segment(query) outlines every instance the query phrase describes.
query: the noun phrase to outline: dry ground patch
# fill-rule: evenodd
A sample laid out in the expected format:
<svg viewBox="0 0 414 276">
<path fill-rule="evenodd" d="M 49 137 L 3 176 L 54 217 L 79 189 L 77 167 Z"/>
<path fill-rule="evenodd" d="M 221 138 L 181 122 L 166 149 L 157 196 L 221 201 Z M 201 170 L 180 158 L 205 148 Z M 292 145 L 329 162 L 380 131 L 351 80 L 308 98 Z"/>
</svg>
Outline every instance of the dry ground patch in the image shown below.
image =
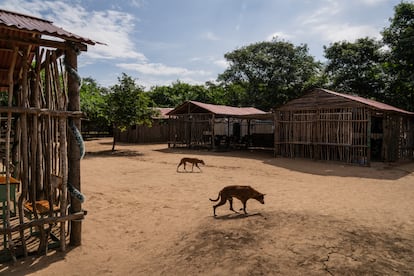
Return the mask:
<svg viewBox="0 0 414 276">
<path fill-rule="evenodd" d="M 213 152 L 204 150 L 168 149 L 165 144 L 151 145 L 120 144 L 112 154 L 110 139 L 87 141 L 85 159 L 81 161 L 82 190 L 87 198 L 83 207 L 89 212 L 83 224 L 83 243 L 81 247 L 72 248 L 65 254 L 53 251 L 48 257 L 23 259 L 15 266 L 0 264 L 0 273 L 15 275 L 54 275 L 58 272 L 63 275 L 207 275 L 304 275 L 414 275 L 414 164 L 374 164 L 369 168 L 333 163 L 274 158 L 271 152 L 236 151 L 232 152 Z M 265 195 L 265 206 L 253 200 L 247 202 L 248 216 L 228 211 L 228 205 L 217 208 L 217 218 L 213 218 L 213 203 L 207 199 L 215 197 L 225 185 L 250 185 Z M 201 172 L 176 173 L 176 167 L 181 158 L 186 156 L 202 158 L 206 163 Z M 235 209 L 242 206 L 235 200 Z"/>
</svg>

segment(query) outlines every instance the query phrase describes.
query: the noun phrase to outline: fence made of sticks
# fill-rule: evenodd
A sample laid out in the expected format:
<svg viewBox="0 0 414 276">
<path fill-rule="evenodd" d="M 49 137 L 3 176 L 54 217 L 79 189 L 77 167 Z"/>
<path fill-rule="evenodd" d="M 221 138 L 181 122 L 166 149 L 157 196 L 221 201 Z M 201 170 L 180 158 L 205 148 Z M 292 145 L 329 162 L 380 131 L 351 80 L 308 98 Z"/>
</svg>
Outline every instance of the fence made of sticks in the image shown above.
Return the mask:
<svg viewBox="0 0 414 276">
<path fill-rule="evenodd" d="M 37 50 L 34 54 L 33 64 L 29 64 L 28 49 L 21 46 L 13 48 L 13 62 L 9 77 L 9 90 L 2 96 L 8 102 L 0 107 L 2 132 L 1 130 L 3 170 L 6 177 L 6 188 L 7 200 L 4 207 L 2 235 L 5 235 L 6 246 L 14 261 L 17 255 L 29 255 L 26 240 L 35 227 L 39 235 L 39 244 L 37 248 L 37 253 L 46 253 L 49 247 L 48 242 L 53 228 L 59 227 L 58 236 L 60 250 L 65 251 L 69 233 L 69 223 L 83 218 L 85 212 L 81 211 L 68 213 L 68 206 L 72 204 L 66 183 L 74 179 L 69 179 L 70 171 L 76 176 L 76 168 L 67 165 L 74 157 L 79 159 L 80 151 L 75 139 L 69 133 L 69 123 L 79 126 L 80 111 L 68 111 L 71 99 L 68 98 L 69 91 L 79 87 L 72 88 L 73 84 L 78 85 L 76 78 L 66 68 L 76 62 L 76 51 L 68 51 L 64 60 L 56 51 L 48 50 Z M 12 188 L 10 182 L 11 177 L 18 179 L 21 185 L 18 193 L 17 210 L 12 210 L 11 200 L 17 200 L 10 198 Z M 20 83 L 14 83 L 13 75 L 18 55 L 23 53 Z M 46 215 L 42 214 L 36 206 L 37 200 L 46 200 L 50 206 L 59 206 L 58 213 L 50 207 Z M 53 186 L 52 175 L 60 176 L 61 180 L 59 187 Z M 33 209 L 29 217 L 24 207 L 27 202 L 32 203 Z"/>
<path fill-rule="evenodd" d="M 376 139 L 381 140 L 379 157 L 381 161 L 413 160 L 413 122 L 412 118 L 398 114 L 378 113 L 364 106 L 354 107 L 329 108 L 302 110 L 297 109 L 287 110 L 280 110 L 275 113 L 275 154 L 285 157 L 296 157 L 327 161 L 331 160 L 364 165 L 369 165 L 371 158 L 372 142 Z M 372 122 L 373 114 L 381 114 L 380 121 L 381 133 L 372 133 Z"/>
<path fill-rule="evenodd" d="M 287 157 L 299 157 L 323 160 L 335 160 L 356 163 L 366 164 L 368 159 L 368 134 L 367 130 L 369 122 L 368 117 L 368 111 L 364 108 L 336 108 L 337 109 L 283 111 L 276 113 L 276 131 L 275 148 L 276 154 Z"/>
</svg>

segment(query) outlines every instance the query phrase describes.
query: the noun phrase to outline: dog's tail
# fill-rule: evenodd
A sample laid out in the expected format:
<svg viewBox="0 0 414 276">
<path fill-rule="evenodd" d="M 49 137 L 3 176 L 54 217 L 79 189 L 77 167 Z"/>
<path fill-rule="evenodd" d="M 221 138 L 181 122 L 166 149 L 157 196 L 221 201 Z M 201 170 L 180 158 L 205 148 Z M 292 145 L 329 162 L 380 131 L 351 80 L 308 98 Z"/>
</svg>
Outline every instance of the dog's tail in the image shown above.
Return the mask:
<svg viewBox="0 0 414 276">
<path fill-rule="evenodd" d="M 214 200 L 214 199 L 209 198 L 210 201 L 212 201 L 216 202 L 220 199 L 221 193 L 219 193 L 217 199 Z"/>
</svg>

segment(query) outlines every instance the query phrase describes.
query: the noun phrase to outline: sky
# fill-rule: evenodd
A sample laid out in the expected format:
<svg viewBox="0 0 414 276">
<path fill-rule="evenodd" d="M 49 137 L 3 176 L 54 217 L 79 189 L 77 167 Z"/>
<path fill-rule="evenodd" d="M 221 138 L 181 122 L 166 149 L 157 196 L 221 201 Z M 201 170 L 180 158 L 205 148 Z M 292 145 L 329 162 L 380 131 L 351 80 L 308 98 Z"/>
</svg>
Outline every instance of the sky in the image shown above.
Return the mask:
<svg viewBox="0 0 414 276">
<path fill-rule="evenodd" d="M 117 84 L 120 76 L 124 73 L 134 78 L 138 84 L 148 89 L 154 86 L 170 85 L 178 81 L 194 84 L 203 84 L 208 81 L 215 81 L 218 75 L 224 72 L 228 66 L 224 54 L 256 42 L 269 41 L 276 37 L 280 40 L 288 41 L 297 46 L 304 44 L 308 45 L 310 55 L 323 62 L 323 47 L 338 41 L 351 41 L 366 36 L 380 39 L 382 30 L 390 25 L 389 18 L 393 17 L 395 7 L 401 0 L 125 0 L 67 0 L 63 1 L 33 0 L 0 0 L 0 8 L 51 20 L 53 24 L 78 35 L 106 44 L 91 46 L 78 57 L 78 70 L 81 77 L 90 77 L 96 80 L 100 86 L 107 87 Z"/>
</svg>

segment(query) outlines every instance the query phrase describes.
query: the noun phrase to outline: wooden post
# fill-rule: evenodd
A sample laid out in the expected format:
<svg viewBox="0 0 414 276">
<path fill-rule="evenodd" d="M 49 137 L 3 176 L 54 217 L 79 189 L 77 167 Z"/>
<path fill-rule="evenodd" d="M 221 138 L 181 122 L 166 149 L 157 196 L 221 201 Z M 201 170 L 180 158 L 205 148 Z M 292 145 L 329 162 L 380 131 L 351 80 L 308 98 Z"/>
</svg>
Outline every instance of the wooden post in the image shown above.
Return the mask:
<svg viewBox="0 0 414 276">
<path fill-rule="evenodd" d="M 65 54 L 65 64 L 67 68 L 68 76 L 68 111 L 80 111 L 80 105 L 79 80 L 75 72 L 77 72 L 77 54 L 76 50 L 72 44 L 68 42 Z M 68 135 L 68 182 L 75 188 L 81 191 L 80 174 L 80 150 L 75 138 L 73 135 Z M 70 245 L 75 246 L 81 245 L 81 240 L 82 220 L 72 220 L 71 222 Z M 77 199 L 73 197 L 71 199 L 71 213 L 76 213 L 82 211 L 81 202 Z M 71 118 L 74 124 L 79 130 L 81 129 L 80 118 Z"/>
<path fill-rule="evenodd" d="M 6 165 L 6 193 L 7 207 L 5 217 L 5 224 L 3 224 L 5 229 L 10 229 L 10 174 L 11 176 L 10 167 L 10 150 L 11 128 L 11 121 L 12 113 L 9 111 L 7 115 L 7 121 L 6 144 L 6 155 L 5 159 Z M 12 105 L 14 86 L 14 79 L 13 77 L 16 63 L 18 54 L 18 47 L 14 47 L 11 64 L 9 69 L 8 76 L 8 107 L 10 108 Z M 8 246 L 13 262 L 15 263 L 17 262 L 15 252 L 14 243 L 12 239 L 12 235 L 9 231 L 7 235 L 8 237 L 8 242 L 9 246 Z"/>
<path fill-rule="evenodd" d="M 274 138 L 273 145 L 274 149 L 273 150 L 274 157 L 277 157 L 277 154 L 281 152 L 278 151 L 280 146 L 279 144 L 280 142 L 280 137 L 279 120 L 279 116 L 280 112 L 276 111 L 274 111 L 273 114 L 273 126 L 274 126 L 273 130 Z"/>
<path fill-rule="evenodd" d="M 211 122 L 211 136 L 212 146 L 212 150 L 215 150 L 216 149 L 215 140 L 215 115 L 216 114 L 212 113 Z"/>
<path fill-rule="evenodd" d="M 371 128 L 372 120 L 371 113 L 367 110 L 364 109 L 365 114 L 364 114 L 367 118 L 367 138 L 366 142 L 367 144 L 366 161 L 364 165 L 369 166 L 371 166 Z"/>
</svg>

